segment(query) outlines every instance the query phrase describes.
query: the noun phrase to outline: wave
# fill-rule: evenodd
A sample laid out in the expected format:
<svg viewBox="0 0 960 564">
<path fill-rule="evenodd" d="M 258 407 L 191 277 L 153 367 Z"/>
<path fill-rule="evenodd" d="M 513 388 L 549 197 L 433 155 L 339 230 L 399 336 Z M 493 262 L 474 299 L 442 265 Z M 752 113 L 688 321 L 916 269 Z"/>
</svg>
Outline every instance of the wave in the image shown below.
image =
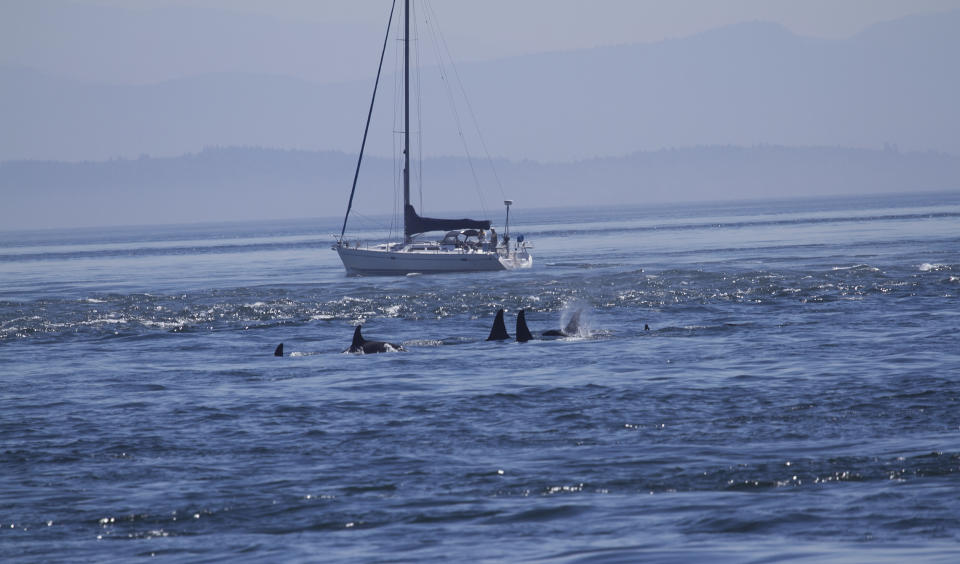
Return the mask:
<svg viewBox="0 0 960 564">
<path fill-rule="evenodd" d="M 47 298 L 29 302 L 0 301 L 0 340 L 73 334 L 81 337 L 114 336 L 128 337 L 135 333 L 252 330 L 284 326 L 378 319 L 437 320 L 459 317 L 482 333 L 496 310 L 502 308 L 512 313 L 524 308 L 532 331 L 563 328 L 576 307 L 585 311 L 583 336 L 603 333 L 604 328 L 593 320 L 593 312 L 640 308 L 640 319 L 649 320 L 649 311 L 669 307 L 688 315 L 710 316 L 713 307 L 730 303 L 790 307 L 804 303 L 829 303 L 863 299 L 879 295 L 894 296 L 939 295 L 956 288 L 957 276 L 924 276 L 932 272 L 953 272 L 949 264 L 929 263 L 879 267 L 865 262 L 830 266 L 831 259 L 826 257 L 818 268 L 765 270 L 675 268 L 649 274 L 637 269 L 604 274 L 600 283 L 590 270 L 561 277 L 508 277 L 492 285 L 470 285 L 469 291 L 456 284 L 424 284 L 422 279 L 390 280 L 385 288 L 379 280 L 345 280 L 343 285 L 287 284 L 280 293 L 272 287 L 243 287 L 170 295 L 148 294 L 94 294 L 75 299 Z M 715 325 L 698 321 L 682 325 Z"/>
<path fill-rule="evenodd" d="M 943 219 L 960 218 L 960 212 L 946 211 L 933 212 L 863 215 L 851 215 L 832 217 L 808 217 L 740 220 L 736 221 L 710 221 L 667 224 L 637 225 L 623 225 L 604 227 L 591 227 L 579 229 L 556 229 L 528 230 L 532 237 L 564 237 L 639 232 L 686 231 L 706 229 L 736 229 L 756 227 L 812 225 L 913 220 L 926 219 Z"/>
<path fill-rule="evenodd" d="M 170 246 L 143 246 L 86 250 L 10 253 L 0 254 L 0 263 L 28 262 L 54 260 L 143 257 L 240 253 L 288 250 L 311 248 L 327 248 L 330 243 L 329 239 L 311 239 L 307 240 L 249 243 L 213 244 L 201 243 L 194 245 Z"/>
</svg>

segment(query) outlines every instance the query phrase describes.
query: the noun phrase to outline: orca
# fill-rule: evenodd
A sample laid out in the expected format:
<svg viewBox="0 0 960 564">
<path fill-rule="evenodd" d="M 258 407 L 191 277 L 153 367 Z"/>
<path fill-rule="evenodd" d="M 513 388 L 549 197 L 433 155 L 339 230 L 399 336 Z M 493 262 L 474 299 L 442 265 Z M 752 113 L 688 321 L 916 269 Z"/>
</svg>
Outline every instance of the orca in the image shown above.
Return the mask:
<svg viewBox="0 0 960 564">
<path fill-rule="evenodd" d="M 525 311 L 522 309 L 518 312 L 516 324 L 516 340 L 521 343 L 529 341 L 533 339 L 525 320 Z"/>
<path fill-rule="evenodd" d="M 276 348 L 274 352 L 274 356 L 281 357 L 283 356 L 283 343 L 280 343 Z"/>
<path fill-rule="evenodd" d="M 402 351 L 406 351 L 403 347 L 396 344 L 380 341 L 369 341 L 363 338 L 361 334 L 361 326 L 357 325 L 355 330 L 351 346 L 343 352 L 348 353 L 368 354 L 389 352 Z"/>
<path fill-rule="evenodd" d="M 566 337 L 579 335 L 580 317 L 582 310 L 577 310 L 573 315 L 567 325 L 563 329 L 555 330 L 549 330 L 543 333 L 543 337 Z"/>
<path fill-rule="evenodd" d="M 497 312 L 492 328 L 487 341 L 500 341 L 510 339 L 510 336 L 507 332 L 504 321 L 504 310 L 500 308 Z"/>
</svg>

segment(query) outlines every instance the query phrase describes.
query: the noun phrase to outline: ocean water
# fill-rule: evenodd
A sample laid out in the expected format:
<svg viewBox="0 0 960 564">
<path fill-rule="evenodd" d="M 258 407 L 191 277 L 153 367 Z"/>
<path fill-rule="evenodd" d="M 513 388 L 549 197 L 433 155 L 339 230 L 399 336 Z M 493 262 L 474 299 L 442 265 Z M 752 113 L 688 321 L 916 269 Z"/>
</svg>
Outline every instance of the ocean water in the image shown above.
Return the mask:
<svg viewBox="0 0 960 564">
<path fill-rule="evenodd" d="M 131 561 L 146 556 L 168 561 L 440 561 L 657 562 L 718 561 L 956 562 L 960 544 L 960 192 L 906 196 L 557 211 L 514 209 L 520 230 L 536 245 L 534 269 L 513 273 L 347 278 L 330 244 L 337 220 L 0 233 L 0 561 Z M 506 308 L 509 332 L 521 307 L 534 333 L 560 327 L 576 308 L 584 311 L 584 335 L 553 341 L 486 343 L 496 309 Z M 365 356 L 342 354 L 360 321 L 368 338 L 402 343 L 408 352 Z M 271 356 L 282 341 L 287 356 Z"/>
</svg>

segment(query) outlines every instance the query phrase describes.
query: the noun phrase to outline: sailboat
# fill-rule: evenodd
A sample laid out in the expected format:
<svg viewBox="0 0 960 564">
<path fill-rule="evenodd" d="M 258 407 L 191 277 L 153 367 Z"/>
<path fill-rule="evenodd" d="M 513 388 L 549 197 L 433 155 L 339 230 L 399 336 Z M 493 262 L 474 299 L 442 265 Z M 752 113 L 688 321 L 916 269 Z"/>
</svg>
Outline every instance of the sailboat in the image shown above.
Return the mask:
<svg viewBox="0 0 960 564">
<path fill-rule="evenodd" d="M 512 200 L 504 200 L 506 219 L 503 238 L 498 237 L 489 220 L 422 218 L 410 202 L 410 0 L 404 0 L 404 23 L 403 46 L 404 51 L 403 166 L 402 174 L 403 194 L 403 218 L 404 232 L 402 241 L 371 244 L 345 239 L 345 233 L 352 206 L 368 133 L 388 39 L 397 0 L 392 5 L 364 134 L 342 230 L 333 248 L 338 253 L 348 275 L 402 275 L 406 274 L 517 270 L 532 267 L 533 258 L 529 251 L 533 247 L 520 235 L 511 241 L 509 230 L 509 217 Z M 429 240 L 422 235 L 442 231 L 442 235 Z"/>
</svg>

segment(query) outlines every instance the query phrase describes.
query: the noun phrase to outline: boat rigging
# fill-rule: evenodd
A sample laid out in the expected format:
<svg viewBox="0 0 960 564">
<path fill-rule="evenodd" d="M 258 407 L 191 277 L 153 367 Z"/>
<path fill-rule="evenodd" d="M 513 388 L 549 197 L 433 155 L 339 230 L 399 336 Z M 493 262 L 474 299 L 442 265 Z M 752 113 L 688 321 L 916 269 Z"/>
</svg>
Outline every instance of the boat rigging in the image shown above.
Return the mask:
<svg viewBox="0 0 960 564">
<path fill-rule="evenodd" d="M 513 200 L 503 200 L 506 207 L 506 224 L 503 238 L 499 240 L 490 220 L 428 218 L 420 216 L 410 201 L 410 7 L 412 0 L 403 0 L 403 165 L 402 169 L 404 234 L 402 242 L 386 242 L 371 245 L 345 239 L 346 229 L 353 203 L 367 139 L 397 0 L 392 4 L 364 132 L 342 230 L 333 247 L 338 253 L 348 275 L 385 275 L 396 274 L 512 270 L 532 267 L 533 258 L 529 251 L 533 247 L 520 236 L 512 245 L 509 235 L 509 210 Z M 438 240 L 426 242 L 416 237 L 431 232 L 444 232 L 444 236 Z"/>
</svg>

